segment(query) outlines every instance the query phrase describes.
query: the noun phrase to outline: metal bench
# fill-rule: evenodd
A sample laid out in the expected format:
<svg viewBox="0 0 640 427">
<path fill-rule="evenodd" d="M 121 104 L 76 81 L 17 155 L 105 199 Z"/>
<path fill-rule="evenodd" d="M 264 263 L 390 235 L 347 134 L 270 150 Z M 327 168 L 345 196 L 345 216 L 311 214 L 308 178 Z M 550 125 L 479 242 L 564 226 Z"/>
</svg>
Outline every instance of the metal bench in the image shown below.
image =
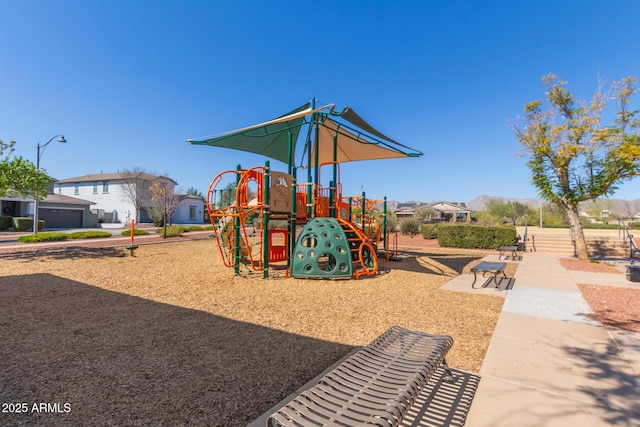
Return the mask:
<svg viewBox="0 0 640 427">
<path fill-rule="evenodd" d="M 382 426 L 398 426 L 437 368 L 443 364 L 448 378 L 453 380 L 453 375 L 446 364 L 445 356 L 453 344 L 453 339 L 446 335 L 433 335 L 394 326 L 368 345 L 362 348 L 322 377 L 317 384 L 299 394 L 267 419 L 267 426 L 351 426 L 373 425 Z"/>
<path fill-rule="evenodd" d="M 499 289 L 498 274 L 502 274 L 505 279 L 507 275 L 503 272 L 506 266 L 506 262 L 496 262 L 498 263 L 482 261 L 470 270 L 474 273 L 474 280 L 471 287 L 475 289 L 475 285 L 477 278 L 477 273 L 482 272 L 484 277 L 486 273 L 491 273 L 494 275 L 481 287 L 487 287 L 493 278 L 495 285 L 496 289 Z"/>
<path fill-rule="evenodd" d="M 499 249 L 499 260 L 506 253 L 511 253 L 511 259 L 514 260 L 518 260 L 522 258 L 517 254 L 518 246 L 501 246 Z"/>
</svg>

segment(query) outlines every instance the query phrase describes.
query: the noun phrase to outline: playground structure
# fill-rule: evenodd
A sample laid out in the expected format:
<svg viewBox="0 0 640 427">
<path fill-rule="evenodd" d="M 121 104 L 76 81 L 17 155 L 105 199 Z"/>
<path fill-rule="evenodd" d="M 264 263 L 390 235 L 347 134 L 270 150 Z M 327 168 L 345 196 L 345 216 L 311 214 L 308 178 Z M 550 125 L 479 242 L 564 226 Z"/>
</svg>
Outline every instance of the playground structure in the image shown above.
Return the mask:
<svg viewBox="0 0 640 427">
<path fill-rule="evenodd" d="M 272 121 L 206 138 L 187 140 L 191 144 L 217 146 L 262 154 L 287 164 L 287 172 L 273 171 L 268 160 L 265 165 L 244 169 L 239 164 L 235 170 L 222 171 L 212 180 L 207 193 L 207 206 L 218 248 L 224 264 L 239 274 L 242 268 L 263 272 L 263 277 L 268 277 L 270 264 L 286 264 L 287 274 L 293 277 L 320 278 L 356 278 L 378 274 L 378 253 L 390 258 L 395 250 L 390 248 L 386 222 L 387 208 L 386 200 L 367 200 L 364 192 L 358 197 L 343 197 L 339 164 L 350 161 L 400 157 L 415 157 L 423 154 L 391 140 L 373 128 L 348 107 L 337 113 L 332 105 L 316 108 L 313 101 L 286 115 Z M 297 168 L 294 162 L 296 143 L 301 127 L 306 125 L 308 129 L 303 155 L 307 156 L 307 182 L 297 183 Z M 332 174 L 328 183 L 321 180 L 320 171 L 331 168 Z M 337 122 L 338 117 L 358 126 L 359 130 L 348 124 Z M 382 203 L 382 213 L 377 209 Z"/>
</svg>

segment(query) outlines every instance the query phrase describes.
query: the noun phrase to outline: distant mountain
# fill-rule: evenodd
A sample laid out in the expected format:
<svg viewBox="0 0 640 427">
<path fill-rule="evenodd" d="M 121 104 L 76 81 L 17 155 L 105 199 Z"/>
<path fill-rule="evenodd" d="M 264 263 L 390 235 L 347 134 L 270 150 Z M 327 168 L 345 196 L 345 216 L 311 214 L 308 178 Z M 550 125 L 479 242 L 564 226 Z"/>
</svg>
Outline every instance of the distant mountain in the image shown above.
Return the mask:
<svg viewBox="0 0 640 427">
<path fill-rule="evenodd" d="M 537 209 L 540 203 L 540 199 L 532 198 L 518 198 L 498 196 L 493 196 L 484 194 L 478 196 L 466 203 L 466 207 L 473 211 L 480 211 L 486 209 L 486 205 L 489 200 L 496 199 L 506 202 L 517 202 L 528 205 Z M 635 199 L 630 201 L 621 199 L 602 199 L 598 201 L 603 204 L 602 207 L 609 209 L 617 216 L 626 217 L 630 216 L 633 212 L 640 213 L 640 199 Z M 399 205 L 414 204 L 419 206 L 427 204 L 431 202 L 424 202 L 411 200 L 403 202 L 393 201 L 388 201 L 388 211 L 396 211 Z M 580 208 L 587 211 L 589 202 L 582 202 Z M 547 203 L 543 201 L 543 205 Z M 451 200 L 452 203 L 456 201 Z"/>
<path fill-rule="evenodd" d="M 511 198 L 499 196 L 492 196 L 484 194 L 476 197 L 467 203 L 467 207 L 473 211 L 477 211 L 484 210 L 488 201 L 495 199 L 501 200 L 505 202 L 517 202 L 531 206 L 537 208 L 541 200 L 533 198 Z"/>
</svg>

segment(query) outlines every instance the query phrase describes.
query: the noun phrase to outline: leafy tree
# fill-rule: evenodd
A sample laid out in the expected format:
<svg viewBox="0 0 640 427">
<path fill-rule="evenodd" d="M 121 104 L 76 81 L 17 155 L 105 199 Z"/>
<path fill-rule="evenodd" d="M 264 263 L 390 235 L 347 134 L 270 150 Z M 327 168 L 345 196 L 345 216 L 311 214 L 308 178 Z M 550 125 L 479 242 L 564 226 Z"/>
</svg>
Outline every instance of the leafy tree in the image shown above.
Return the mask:
<svg viewBox="0 0 640 427">
<path fill-rule="evenodd" d="M 216 200 L 217 208 L 221 208 L 229 206 L 235 203 L 236 195 L 236 189 L 237 187 L 235 182 L 229 182 L 223 189 L 217 191 L 221 192 L 217 195 Z"/>
<path fill-rule="evenodd" d="M 523 223 L 525 216 L 527 217 L 534 214 L 535 210 L 531 206 L 515 201 L 513 202 L 509 202 L 510 208 L 509 214 L 508 218 L 509 218 L 514 226 L 518 225 Z"/>
<path fill-rule="evenodd" d="M 508 217 L 509 213 L 509 205 L 502 200 L 498 199 L 491 199 L 487 201 L 485 208 L 493 222 L 495 224 L 506 222 L 506 218 Z"/>
<path fill-rule="evenodd" d="M 492 226 L 496 224 L 496 220 L 491 214 L 488 210 L 482 210 L 480 211 L 476 211 L 472 213 L 472 219 L 477 225 L 488 226 Z"/>
<path fill-rule="evenodd" d="M 569 220 L 564 210 L 557 205 L 552 203 L 545 203 L 542 207 L 543 225 L 569 225 Z M 533 224 L 539 223 L 539 214 L 532 223 Z"/>
<path fill-rule="evenodd" d="M 421 208 L 414 212 L 414 218 L 421 222 L 425 222 L 430 220 L 436 216 L 437 216 L 435 210 L 429 207 L 423 207 L 425 208 Z"/>
<path fill-rule="evenodd" d="M 33 163 L 19 156 L 10 157 L 14 150 L 15 141 L 5 143 L 0 139 L 0 197 L 12 196 L 29 197 L 39 200 L 45 199 L 47 193 L 47 189 L 51 180 L 43 169 L 38 170 Z"/>
<path fill-rule="evenodd" d="M 201 199 L 205 199 L 205 198 L 202 192 L 196 188 L 192 186 L 190 187 L 189 187 L 186 193 L 188 195 L 189 195 L 201 198 Z"/>
<path fill-rule="evenodd" d="M 522 223 L 525 216 L 530 216 L 534 215 L 535 210 L 531 207 L 525 204 L 515 201 L 504 202 L 503 200 L 497 199 L 490 199 L 486 205 L 486 209 L 489 213 L 490 217 L 494 219 L 494 223 L 505 223 L 507 222 L 515 226 Z"/>
<path fill-rule="evenodd" d="M 542 101 L 536 100 L 525 106 L 524 128 L 512 126 L 521 148 L 520 155 L 530 158 L 527 164 L 532 173 L 532 181 L 543 198 L 559 206 L 567 214 L 576 242 L 576 251 L 579 259 L 589 259 L 584 233 L 580 220 L 578 206 L 581 202 L 613 194 L 620 183 L 637 175 L 640 169 L 640 136 L 638 129 L 640 124 L 636 116 L 637 112 L 629 109 L 631 99 L 636 91 L 636 78 L 629 77 L 609 86 L 604 94 L 602 83 L 590 101 L 576 101 L 573 96 L 566 88 L 566 83 L 552 73 L 542 78 L 549 109 L 543 109 Z M 617 105 L 615 120 L 609 126 L 602 125 L 602 115 L 605 108 L 613 100 Z"/>
</svg>

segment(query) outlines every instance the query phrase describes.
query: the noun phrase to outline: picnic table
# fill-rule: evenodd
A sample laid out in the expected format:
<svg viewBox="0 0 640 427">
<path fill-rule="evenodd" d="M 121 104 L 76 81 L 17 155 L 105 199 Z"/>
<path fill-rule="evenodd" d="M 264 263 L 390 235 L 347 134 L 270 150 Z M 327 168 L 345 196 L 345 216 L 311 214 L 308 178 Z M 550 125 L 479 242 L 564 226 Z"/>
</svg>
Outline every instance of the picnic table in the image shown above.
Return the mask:
<svg viewBox="0 0 640 427">
<path fill-rule="evenodd" d="M 499 249 L 500 254 L 499 255 L 499 260 L 506 253 L 511 253 L 511 257 L 513 260 L 520 259 L 522 258 L 517 254 L 518 246 L 501 246 Z"/>
<path fill-rule="evenodd" d="M 481 272 L 485 278 L 486 273 L 490 273 L 494 275 L 481 287 L 487 287 L 493 278 L 496 289 L 499 289 L 498 274 L 502 274 L 504 279 L 507 275 L 503 272 L 506 266 L 506 262 L 492 262 L 482 261 L 470 270 L 474 273 L 474 280 L 471 287 L 475 289 L 475 285 L 477 278 L 477 273 Z"/>
</svg>

